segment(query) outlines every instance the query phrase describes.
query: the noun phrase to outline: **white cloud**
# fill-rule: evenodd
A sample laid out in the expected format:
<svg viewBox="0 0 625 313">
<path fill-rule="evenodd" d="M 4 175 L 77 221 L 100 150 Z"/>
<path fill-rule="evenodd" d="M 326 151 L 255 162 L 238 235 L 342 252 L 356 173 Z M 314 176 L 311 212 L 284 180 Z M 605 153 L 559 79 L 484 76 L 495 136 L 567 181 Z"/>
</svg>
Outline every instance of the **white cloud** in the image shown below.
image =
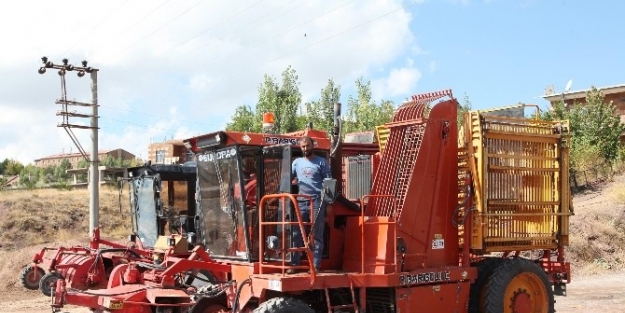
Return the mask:
<svg viewBox="0 0 625 313">
<path fill-rule="evenodd" d="M 231 2 L 127 1 L 116 0 L 101 2 L 72 0 L 54 4 L 42 0 L 7 2 L 0 12 L 0 56 L 0 159 L 16 158 L 23 163 L 68 149 L 72 144 L 65 132 L 56 126 L 60 118 L 54 115 L 59 108 L 53 101 L 60 96 L 60 82 L 55 70 L 50 70 L 44 75 L 37 74 L 41 56 L 46 55 L 56 64 L 66 56 L 73 65 L 84 59 L 98 69 L 98 96 L 100 121 L 99 144 L 102 149 L 121 148 L 144 157 L 150 140 L 195 135 L 212 131 L 224 126 L 238 105 L 255 105 L 258 87 L 264 74 L 280 78 L 280 73 L 290 65 L 297 71 L 304 100 L 315 98 L 330 78 L 343 87 L 342 94 L 348 96 L 356 78 L 362 76 L 373 81 L 378 75 L 386 77 L 383 90 L 386 95 L 398 95 L 407 90 L 409 95 L 420 76 L 419 71 L 411 67 L 379 72 L 409 54 L 420 50 L 409 27 L 415 5 L 402 7 L 405 3 L 399 0 L 368 1 L 366 6 L 357 1 L 302 1 L 262 3 L 252 0 Z M 90 101 L 89 77 L 78 78 L 73 74 L 67 76 L 68 98 L 84 102 Z M 86 150 L 90 149 L 89 130 L 75 130 Z"/>
<path fill-rule="evenodd" d="M 422 76 L 422 73 L 416 68 L 415 68 L 412 60 L 408 59 L 405 67 L 397 68 L 393 68 L 389 73 L 387 77 L 382 78 L 372 81 L 372 87 L 373 97 L 387 99 L 394 97 L 409 97 L 414 93 L 418 82 Z"/>
<path fill-rule="evenodd" d="M 429 69 L 430 73 L 434 73 L 438 70 L 439 66 L 437 61 L 431 61 L 429 64 Z"/>
</svg>

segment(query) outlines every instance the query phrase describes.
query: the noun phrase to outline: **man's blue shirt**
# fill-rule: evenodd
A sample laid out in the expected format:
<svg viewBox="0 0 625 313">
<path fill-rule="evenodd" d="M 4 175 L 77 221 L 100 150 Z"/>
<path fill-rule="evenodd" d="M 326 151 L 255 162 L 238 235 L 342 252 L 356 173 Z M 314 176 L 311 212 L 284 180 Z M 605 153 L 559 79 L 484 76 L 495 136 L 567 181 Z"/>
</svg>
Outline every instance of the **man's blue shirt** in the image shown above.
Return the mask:
<svg viewBox="0 0 625 313">
<path fill-rule="evenodd" d="M 330 168 L 327 160 L 321 157 L 315 155 L 310 159 L 303 157 L 295 159 L 292 164 L 292 173 L 298 180 L 298 184 L 299 194 L 314 195 L 321 196 L 322 183 L 324 178 L 331 178 Z"/>
</svg>

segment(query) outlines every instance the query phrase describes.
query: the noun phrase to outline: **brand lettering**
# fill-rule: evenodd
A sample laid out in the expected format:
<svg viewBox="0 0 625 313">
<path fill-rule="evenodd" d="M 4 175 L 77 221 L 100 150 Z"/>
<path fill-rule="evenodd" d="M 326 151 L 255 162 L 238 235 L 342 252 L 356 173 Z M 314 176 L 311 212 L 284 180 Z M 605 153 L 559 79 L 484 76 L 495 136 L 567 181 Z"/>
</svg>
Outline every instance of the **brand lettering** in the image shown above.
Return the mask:
<svg viewBox="0 0 625 313">
<path fill-rule="evenodd" d="M 203 154 L 198 156 L 199 161 L 204 162 L 212 162 L 216 159 L 219 160 L 224 159 L 231 158 L 235 156 L 237 152 L 235 148 L 231 149 L 218 151 L 214 153 Z"/>
<path fill-rule="evenodd" d="M 429 283 L 446 281 L 450 281 L 450 271 L 441 271 L 439 272 L 432 272 L 413 274 L 406 274 L 400 275 L 399 280 L 400 285 L 412 285 Z"/>
<path fill-rule="evenodd" d="M 298 140 L 297 138 L 293 138 L 273 137 L 265 137 L 265 143 L 270 144 L 287 144 L 296 145 L 298 144 Z"/>
</svg>

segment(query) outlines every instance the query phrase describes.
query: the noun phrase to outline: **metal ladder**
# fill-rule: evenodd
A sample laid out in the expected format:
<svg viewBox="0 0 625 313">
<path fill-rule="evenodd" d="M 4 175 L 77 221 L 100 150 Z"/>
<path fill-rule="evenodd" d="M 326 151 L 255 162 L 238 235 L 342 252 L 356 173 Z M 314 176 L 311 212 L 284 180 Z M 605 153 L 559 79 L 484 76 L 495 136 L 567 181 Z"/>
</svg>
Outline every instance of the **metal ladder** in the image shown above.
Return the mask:
<svg viewBox="0 0 625 313">
<path fill-rule="evenodd" d="M 354 313 L 359 313 L 359 308 L 356 302 L 356 300 L 352 281 L 350 278 L 350 287 L 351 301 L 353 301 L 349 304 L 337 305 L 333 306 L 331 303 L 331 299 L 329 291 L 329 287 L 324 289 L 325 293 L 327 306 L 328 310 L 329 313 L 333 313 L 338 309 L 345 309 L 350 308 L 354 310 Z"/>
</svg>

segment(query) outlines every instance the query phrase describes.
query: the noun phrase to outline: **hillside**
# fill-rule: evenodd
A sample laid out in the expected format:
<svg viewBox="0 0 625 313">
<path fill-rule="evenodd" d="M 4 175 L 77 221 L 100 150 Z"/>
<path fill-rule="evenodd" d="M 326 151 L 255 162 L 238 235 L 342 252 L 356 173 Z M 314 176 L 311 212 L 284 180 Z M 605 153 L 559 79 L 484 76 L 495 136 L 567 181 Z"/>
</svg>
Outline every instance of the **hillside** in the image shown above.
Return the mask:
<svg viewBox="0 0 625 313">
<path fill-rule="evenodd" d="M 572 263 L 573 272 L 581 274 L 596 274 L 625 268 L 625 176 L 615 176 L 612 181 L 594 184 L 591 188 L 575 195 L 573 200 L 575 215 L 571 217 L 570 244 L 567 250 L 569 259 Z"/>
<path fill-rule="evenodd" d="M 83 245 L 88 242 L 89 194 L 87 190 L 48 190 L 8 191 L 0 191 L 0 265 L 0 290 L 23 290 L 18 281 L 18 273 L 22 267 L 29 263 L 33 255 L 45 246 L 52 247 L 60 245 Z M 600 183 L 574 196 L 575 215 L 571 219 L 571 236 L 567 259 L 573 263 L 573 271 L 575 275 L 588 275 L 604 273 L 625 268 L 625 176 L 616 176 L 613 181 Z M 100 194 L 100 221 L 103 237 L 113 239 L 124 239 L 130 232 L 129 206 L 127 195 L 121 198 L 121 212 L 119 190 L 104 188 Z"/>
</svg>

